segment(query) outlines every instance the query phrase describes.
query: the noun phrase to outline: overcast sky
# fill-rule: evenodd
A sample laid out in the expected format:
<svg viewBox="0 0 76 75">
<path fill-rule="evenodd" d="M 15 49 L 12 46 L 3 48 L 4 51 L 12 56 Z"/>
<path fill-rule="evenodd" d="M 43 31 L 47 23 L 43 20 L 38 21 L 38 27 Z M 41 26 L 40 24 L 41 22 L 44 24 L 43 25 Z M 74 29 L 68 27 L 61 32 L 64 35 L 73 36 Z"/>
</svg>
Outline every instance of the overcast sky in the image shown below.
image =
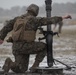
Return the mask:
<svg viewBox="0 0 76 75">
<path fill-rule="evenodd" d="M 46 0 L 0 0 L 0 7 L 4 8 L 5 9 L 9 9 L 14 6 L 26 6 L 31 4 L 32 3 L 36 4 L 40 6 L 46 3 L 44 1 Z M 52 0 L 53 2 L 54 4 L 54 2 L 59 3 L 74 2 L 72 3 L 76 2 L 76 0 Z"/>
</svg>

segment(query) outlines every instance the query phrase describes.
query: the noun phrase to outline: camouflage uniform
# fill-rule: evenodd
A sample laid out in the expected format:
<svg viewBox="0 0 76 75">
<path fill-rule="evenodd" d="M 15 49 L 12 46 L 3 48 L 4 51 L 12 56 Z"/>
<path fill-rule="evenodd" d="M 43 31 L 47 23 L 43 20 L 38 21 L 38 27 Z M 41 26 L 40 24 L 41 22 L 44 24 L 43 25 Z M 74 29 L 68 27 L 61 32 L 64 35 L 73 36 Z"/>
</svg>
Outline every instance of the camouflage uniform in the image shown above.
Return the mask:
<svg viewBox="0 0 76 75">
<path fill-rule="evenodd" d="M 47 52 L 46 48 L 46 44 L 42 42 L 38 42 L 34 41 L 32 42 L 20 41 L 14 42 L 13 40 L 13 47 L 12 45 L 13 52 L 12 50 L 14 57 L 15 55 L 15 62 L 12 62 L 11 59 L 8 58 L 5 62 L 4 66 L 3 67 L 4 71 L 5 70 L 6 64 L 8 60 L 12 63 L 8 69 L 9 72 L 9 69 L 12 69 L 14 72 L 19 73 L 17 72 L 22 72 L 22 73 L 26 71 L 28 69 L 29 57 L 30 54 L 37 54 L 35 60 L 34 64 L 33 64 L 32 68 L 37 67 L 38 67 L 40 62 L 42 61 L 46 54 L 46 50 Z M 12 29 L 13 31 L 13 28 L 14 24 L 19 17 L 23 18 L 27 16 L 32 16 L 30 20 L 28 22 L 25 28 L 26 30 L 30 30 L 31 31 L 32 30 L 37 31 L 37 28 L 40 26 L 44 25 L 58 23 L 56 22 L 62 21 L 62 17 L 56 17 L 56 16 L 51 18 L 41 17 L 36 17 L 38 13 L 39 7 L 37 5 L 31 4 L 33 5 L 30 5 L 27 9 L 28 12 L 24 15 L 17 17 L 9 21 L 9 23 L 5 26 L 3 28 L 0 32 L 0 39 L 4 40 L 5 36 L 6 38 L 7 33 L 11 31 Z"/>
</svg>

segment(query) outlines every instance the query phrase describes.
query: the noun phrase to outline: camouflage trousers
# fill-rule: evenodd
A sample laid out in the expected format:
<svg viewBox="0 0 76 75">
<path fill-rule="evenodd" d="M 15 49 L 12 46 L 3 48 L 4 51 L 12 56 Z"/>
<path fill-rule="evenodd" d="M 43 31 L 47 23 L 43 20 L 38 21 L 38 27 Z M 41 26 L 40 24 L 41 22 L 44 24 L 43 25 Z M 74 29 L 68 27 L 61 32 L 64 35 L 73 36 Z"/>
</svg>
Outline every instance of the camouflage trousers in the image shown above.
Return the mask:
<svg viewBox="0 0 76 75">
<path fill-rule="evenodd" d="M 46 54 L 46 44 L 41 42 L 33 42 L 29 43 L 23 42 L 14 42 L 13 45 L 12 49 L 13 47 L 13 54 L 15 57 L 15 63 L 14 61 L 12 65 L 14 65 L 10 68 L 15 72 L 17 73 L 20 72 L 18 73 L 27 71 L 29 62 L 29 58 L 30 54 L 36 54 L 36 56 L 34 64 L 32 65 L 32 69 L 34 67 L 38 67 L 40 62 L 42 62 L 42 61 Z"/>
</svg>

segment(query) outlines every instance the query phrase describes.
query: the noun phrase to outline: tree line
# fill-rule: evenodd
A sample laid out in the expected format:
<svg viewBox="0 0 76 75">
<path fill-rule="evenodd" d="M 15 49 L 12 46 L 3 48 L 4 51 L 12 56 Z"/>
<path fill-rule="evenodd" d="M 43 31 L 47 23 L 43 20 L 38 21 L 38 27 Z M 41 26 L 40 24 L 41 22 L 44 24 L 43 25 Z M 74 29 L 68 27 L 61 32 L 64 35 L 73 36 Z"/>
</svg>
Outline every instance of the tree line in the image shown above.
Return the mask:
<svg viewBox="0 0 76 75">
<path fill-rule="evenodd" d="M 75 14 L 76 14 L 76 3 L 69 3 L 63 4 L 65 3 L 58 4 L 60 3 L 54 3 L 52 6 L 52 15 L 62 15 L 66 13 Z M 26 13 L 27 6 L 19 7 L 21 6 L 15 6 L 9 9 L 4 9 L 0 7 L 0 17 L 5 17 L 5 16 L 9 17 L 13 17 Z M 45 5 L 43 5 L 39 7 L 40 9 L 39 15 L 42 16 L 44 16 L 46 12 L 45 9 Z"/>
</svg>

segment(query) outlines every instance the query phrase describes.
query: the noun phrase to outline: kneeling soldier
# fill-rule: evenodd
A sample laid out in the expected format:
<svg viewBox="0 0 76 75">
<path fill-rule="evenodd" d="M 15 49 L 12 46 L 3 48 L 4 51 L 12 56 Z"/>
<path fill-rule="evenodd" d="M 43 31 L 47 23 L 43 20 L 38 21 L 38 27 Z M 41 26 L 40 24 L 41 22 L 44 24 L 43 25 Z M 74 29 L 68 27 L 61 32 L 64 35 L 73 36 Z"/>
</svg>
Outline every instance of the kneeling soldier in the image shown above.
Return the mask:
<svg viewBox="0 0 76 75">
<path fill-rule="evenodd" d="M 15 72 L 18 73 L 25 73 L 23 72 L 27 71 L 29 62 L 29 58 L 30 54 L 36 54 L 35 62 L 34 63 L 31 68 L 31 70 L 34 68 L 39 66 L 40 62 L 42 62 L 42 61 L 46 54 L 47 48 L 46 49 L 46 44 L 42 42 L 36 42 L 35 40 L 36 36 L 36 32 L 39 26 L 41 25 L 41 26 L 49 24 L 54 24 L 54 22 L 57 23 L 63 20 L 63 19 L 67 19 L 71 16 L 68 16 L 70 15 L 61 17 L 56 16 L 51 18 L 41 17 L 35 17 L 38 15 L 39 7 L 37 5 L 33 4 L 31 4 L 27 9 L 27 13 L 21 16 L 15 18 L 11 20 L 10 20 L 8 24 L 4 26 L 0 32 L 0 44 L 2 44 L 5 37 L 6 37 L 7 33 L 13 30 L 12 35 L 13 42 L 12 51 L 15 58 L 15 61 L 14 62 L 9 58 L 6 59 L 3 67 L 5 73 L 8 73 L 10 69 Z"/>
</svg>

